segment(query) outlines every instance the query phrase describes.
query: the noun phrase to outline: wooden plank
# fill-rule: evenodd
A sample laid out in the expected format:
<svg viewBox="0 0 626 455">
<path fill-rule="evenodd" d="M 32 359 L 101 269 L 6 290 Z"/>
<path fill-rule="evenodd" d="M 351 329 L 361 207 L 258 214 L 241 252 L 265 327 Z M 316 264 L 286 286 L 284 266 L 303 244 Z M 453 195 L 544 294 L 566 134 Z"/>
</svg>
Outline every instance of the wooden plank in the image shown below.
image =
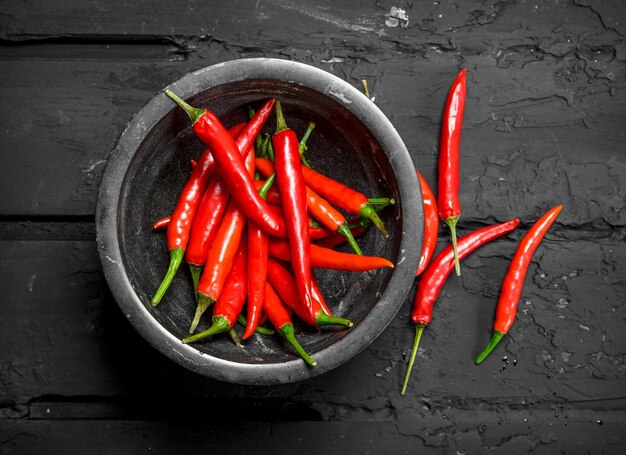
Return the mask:
<svg viewBox="0 0 626 455">
<path fill-rule="evenodd" d="M 619 453 L 623 446 L 626 417 L 623 412 L 528 412 L 520 411 L 504 416 L 498 412 L 454 412 L 444 414 L 439 410 L 433 412 L 412 410 L 404 410 L 398 420 L 383 421 L 277 422 L 231 424 L 224 422 L 218 425 L 208 424 L 201 420 L 191 421 L 175 416 L 165 421 L 41 421 L 20 420 L 9 421 L 0 429 L 1 449 L 8 454 L 36 453 L 42 446 L 52 453 L 77 454 L 107 453 L 126 454 L 144 453 L 167 454 L 191 451 L 227 454 L 241 453 L 241 447 L 254 447 L 264 453 L 343 454 L 347 452 L 409 454 L 418 452 L 427 454 L 452 453 L 485 453 L 492 454 L 525 453 L 551 454 L 559 451 L 565 453 Z M 83 437 L 89 434 L 89 444 L 83 444 Z"/>
<path fill-rule="evenodd" d="M 191 373 L 166 359 L 139 336 L 116 307 L 103 279 L 93 241 L 2 241 L 0 251 L 0 295 L 4 296 L 0 311 L 0 384 L 0 402 L 19 404 L 65 401 L 69 397 L 85 397 L 85 402 L 101 402 L 112 396 L 126 403 L 131 396 L 138 404 L 156 397 L 168 406 L 213 397 L 225 399 L 245 396 L 247 400 L 303 401 L 325 421 L 348 405 L 348 413 L 362 413 L 371 408 L 388 411 L 389 400 L 396 404 L 413 332 L 408 323 L 409 302 L 387 330 L 360 355 L 329 373 L 297 384 L 268 388 L 242 387 L 213 381 Z M 483 406 L 552 407 L 560 403 L 597 409 L 611 409 L 609 400 L 626 396 L 624 377 L 625 342 L 621 336 L 625 307 L 623 282 L 626 249 L 622 243 L 557 240 L 553 232 L 541 246 L 530 269 L 515 326 L 495 353 L 482 366 L 475 366 L 472 361 L 488 339 L 499 284 L 517 241 L 504 239 L 485 247 L 463 262 L 463 277 L 449 279 L 435 309 L 434 319 L 424 335 L 407 396 L 401 400 L 408 406 L 445 406 L 474 409 Z M 176 393 L 163 395 L 163 387 Z"/>
</svg>

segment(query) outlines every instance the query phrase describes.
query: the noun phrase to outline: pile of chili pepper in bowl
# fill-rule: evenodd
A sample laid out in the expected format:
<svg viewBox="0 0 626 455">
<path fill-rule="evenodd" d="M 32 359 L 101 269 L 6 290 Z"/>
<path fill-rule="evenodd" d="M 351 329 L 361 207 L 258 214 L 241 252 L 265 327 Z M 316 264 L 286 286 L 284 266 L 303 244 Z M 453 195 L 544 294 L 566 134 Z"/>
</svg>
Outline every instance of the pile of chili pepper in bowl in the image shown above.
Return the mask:
<svg viewBox="0 0 626 455">
<path fill-rule="evenodd" d="M 395 315 L 412 285 L 421 244 L 423 211 L 418 182 L 410 156 L 395 129 L 381 111 L 356 88 L 322 70 L 289 61 L 266 59 L 242 59 L 209 67 L 185 76 L 154 97 L 131 121 L 110 156 L 101 185 L 97 211 L 98 242 L 105 275 L 119 306 L 139 332 L 162 353 L 189 369 L 217 379 L 244 384 L 276 384 L 304 379 L 339 366 L 362 350 L 378 336 Z M 210 190 L 219 202 L 203 210 L 202 200 Z M 314 201 L 320 196 L 330 204 L 322 210 Z"/>
</svg>

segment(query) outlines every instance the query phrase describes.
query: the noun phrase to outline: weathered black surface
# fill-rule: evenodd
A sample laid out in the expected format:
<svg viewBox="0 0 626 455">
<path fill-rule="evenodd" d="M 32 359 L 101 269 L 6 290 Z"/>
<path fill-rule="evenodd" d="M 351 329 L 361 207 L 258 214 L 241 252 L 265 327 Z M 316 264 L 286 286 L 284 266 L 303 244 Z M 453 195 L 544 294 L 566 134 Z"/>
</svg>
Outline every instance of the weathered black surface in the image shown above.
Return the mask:
<svg viewBox="0 0 626 455">
<path fill-rule="evenodd" d="M 169 453 L 212 448 L 223 453 L 266 448 L 281 452 L 376 453 L 621 453 L 626 440 L 625 237 L 626 158 L 624 152 L 626 7 L 619 2 L 583 0 L 564 1 L 350 2 L 273 0 L 254 2 L 125 2 L 2 2 L 0 20 L 0 282 L 0 453 L 105 453 Z M 435 186 L 439 123 L 448 86 L 462 65 L 468 67 L 468 98 L 462 146 L 462 232 L 519 215 L 524 225 L 513 235 L 487 246 L 463 262 L 463 278 L 449 280 L 435 310 L 435 320 L 426 331 L 407 397 L 398 394 L 413 331 L 407 323 L 410 301 L 387 330 L 368 349 L 342 367 L 309 381 L 272 388 L 239 387 L 208 380 L 178 367 L 148 346 L 125 320 L 106 288 L 95 247 L 93 221 L 96 193 L 105 160 L 126 123 L 158 90 L 187 72 L 228 59 L 261 56 L 294 59 L 322 68 L 356 85 L 366 78 L 376 102 L 394 123 L 426 178 Z M 487 340 L 499 287 L 517 240 L 542 212 L 562 201 L 566 208 L 533 259 L 512 334 L 486 363 L 477 368 L 472 360 Z M 403 9 L 409 20 L 392 18 L 392 7 Z"/>
</svg>

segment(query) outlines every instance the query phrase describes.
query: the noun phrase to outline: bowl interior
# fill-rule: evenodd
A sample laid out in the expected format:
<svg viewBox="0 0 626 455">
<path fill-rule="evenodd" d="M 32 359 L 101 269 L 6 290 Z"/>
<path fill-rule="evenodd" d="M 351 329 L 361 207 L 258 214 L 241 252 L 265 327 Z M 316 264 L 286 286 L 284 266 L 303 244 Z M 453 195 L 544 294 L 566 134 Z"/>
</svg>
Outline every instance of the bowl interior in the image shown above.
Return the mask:
<svg viewBox="0 0 626 455">
<path fill-rule="evenodd" d="M 172 108 L 148 133 L 133 157 L 123 182 L 118 211 L 118 233 L 122 258 L 129 280 L 144 306 L 165 329 L 179 339 L 187 336 L 195 305 L 190 275 L 184 263 L 162 301 L 155 309 L 149 303 L 167 269 L 168 257 L 165 230 L 158 232 L 152 229 L 153 222 L 170 214 L 191 171 L 190 159 L 199 157 L 205 148 L 196 137 L 186 114 L 172 103 Z M 307 158 L 315 169 L 372 197 L 399 197 L 398 185 L 387 156 L 378 142 L 362 122 L 339 102 L 324 94 L 303 86 L 279 80 L 248 80 L 219 85 L 201 92 L 187 100 L 192 105 L 209 109 L 216 113 L 227 128 L 247 120 L 247 106 L 258 108 L 269 96 L 281 100 L 287 124 L 301 136 L 310 120 L 317 125 L 308 142 Z M 359 273 L 314 269 L 329 306 L 336 315 L 351 319 L 356 324 L 366 324 L 368 314 L 376 304 L 394 270 L 387 268 L 368 273 Z M 202 353 L 237 363 L 260 364 L 280 363 L 295 359 L 295 353 L 280 337 L 255 335 L 246 345 L 245 349 L 237 348 L 225 335 L 191 345 Z M 372 227 L 358 239 L 364 254 L 382 256 L 397 263 L 402 233 L 400 203 L 381 212 L 381 217 L 391 235 L 386 239 Z M 349 329 L 333 328 L 313 329 L 296 320 L 296 335 L 305 349 L 313 355 L 351 333 Z M 209 308 L 198 329 L 204 330 L 211 321 Z M 273 115 L 262 131 L 271 132 L 275 130 L 275 119 Z"/>
</svg>

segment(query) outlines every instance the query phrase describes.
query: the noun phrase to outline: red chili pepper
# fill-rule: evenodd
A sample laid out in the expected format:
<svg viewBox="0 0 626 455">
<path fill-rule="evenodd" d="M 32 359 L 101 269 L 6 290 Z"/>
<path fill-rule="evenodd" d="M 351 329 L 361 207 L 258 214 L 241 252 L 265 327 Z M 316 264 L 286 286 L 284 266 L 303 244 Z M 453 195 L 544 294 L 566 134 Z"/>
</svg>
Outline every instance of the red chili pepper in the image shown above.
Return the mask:
<svg viewBox="0 0 626 455">
<path fill-rule="evenodd" d="M 212 325 L 204 331 L 183 339 L 182 343 L 191 343 L 213 335 L 231 330 L 234 326 L 246 300 L 247 275 L 246 252 L 246 242 L 241 242 L 232 266 L 227 278 L 222 292 L 215 304 L 212 320 Z"/>
<path fill-rule="evenodd" d="M 365 195 L 334 180 L 319 173 L 308 167 L 303 167 L 302 172 L 306 185 L 322 197 L 332 204 L 352 214 L 370 219 L 381 232 L 388 238 L 388 234 L 376 211 Z M 273 168 L 271 161 L 258 157 L 256 165 L 260 172 L 266 175 L 269 170 Z"/>
<path fill-rule="evenodd" d="M 562 210 L 563 205 L 558 205 L 542 216 L 531 228 L 521 241 L 511 261 L 507 272 L 502 283 L 500 296 L 497 304 L 495 321 L 493 327 L 494 331 L 491 340 L 487 346 L 476 359 L 476 364 L 480 364 L 498 344 L 511 327 L 516 317 L 517 309 L 528 267 L 533 255 L 543 238 Z"/>
<path fill-rule="evenodd" d="M 260 227 L 271 235 L 286 238 L 287 232 L 284 220 L 277 218 L 275 214 L 268 209 L 268 205 L 259 195 L 255 187 L 253 179 L 246 170 L 244 162 L 235 143 L 214 113 L 204 109 L 198 109 L 189 105 L 168 89 L 165 93 L 180 106 L 189 116 L 193 124 L 193 128 L 198 138 L 210 147 L 218 169 L 228 186 L 232 197 L 249 218 L 256 222 Z M 255 118 L 273 107 L 275 100 L 271 99 L 256 113 Z M 254 118 L 249 124 L 254 122 Z"/>
<path fill-rule="evenodd" d="M 306 191 L 307 209 L 309 213 L 323 225 L 330 230 L 337 233 L 345 238 L 356 254 L 362 255 L 362 251 L 356 242 L 349 228 L 345 217 L 329 203 L 329 202 L 307 186 Z M 274 165 L 268 160 L 260 158 L 256 162 L 257 169 L 266 177 L 271 176 L 275 171 Z M 267 199 L 269 203 L 275 202 L 280 193 L 273 187 L 268 192 Z"/>
<path fill-rule="evenodd" d="M 219 162 L 225 159 L 220 140 L 225 138 L 228 142 L 227 152 L 242 163 L 239 147 L 245 152 L 249 150 L 260 130 L 264 124 L 272 109 L 273 101 L 271 100 L 264 105 L 240 134 L 236 143 L 214 114 L 208 115 L 208 111 L 204 111 L 192 108 L 177 97 L 170 90 L 165 91 L 170 97 L 174 97 L 184 104 L 186 112 L 194 122 L 194 129 L 203 131 L 208 130 L 214 125 L 216 132 L 214 140 L 208 143 L 209 147 L 204 153 L 194 168 L 190 178 L 183 190 L 168 226 L 168 248 L 170 252 L 170 264 L 163 280 L 152 300 L 152 305 L 156 306 L 161 300 L 171 283 L 182 261 L 189 238 L 191 224 L 210 176 L 216 165 L 219 167 Z M 200 117 L 207 121 L 210 116 L 211 122 L 203 122 L 195 128 Z M 215 156 L 220 156 L 220 160 L 215 160 Z"/>
<path fill-rule="evenodd" d="M 191 229 L 190 239 L 186 250 L 185 257 L 190 269 L 194 286 L 194 290 L 197 287 L 202 267 L 205 263 L 209 248 L 217 230 L 230 196 L 225 181 L 218 175 L 214 175 L 203 194 L 197 213 L 194 218 Z M 229 132 L 232 137 L 237 137 L 245 127 L 246 123 L 241 123 L 230 129 Z M 239 138 L 236 143 L 242 142 Z"/>
<path fill-rule="evenodd" d="M 157 230 L 160 229 L 166 228 L 169 224 L 171 220 L 171 216 L 167 216 L 156 221 L 153 225 L 153 229 Z"/>
<path fill-rule="evenodd" d="M 317 363 L 309 356 L 299 343 L 295 337 L 293 324 L 289 315 L 288 311 L 284 308 L 280 299 L 276 292 L 268 282 L 266 284 L 263 307 L 270 321 L 275 328 L 280 331 L 283 337 L 293 346 L 296 351 L 309 366 L 316 366 Z"/>
<path fill-rule="evenodd" d="M 268 248 L 269 236 L 252 221 L 249 221 L 248 226 L 247 245 L 248 243 L 248 280 L 247 321 L 246 328 L 241 339 L 245 340 L 252 336 L 259 324 L 263 308 L 263 299 L 265 291 L 265 285 L 267 274 Z"/>
<path fill-rule="evenodd" d="M 466 95 L 466 70 L 464 67 L 454 81 L 449 92 L 444 113 L 440 143 L 438 183 L 438 209 L 440 218 L 449 226 L 454 253 L 456 274 L 461 275 L 456 242 L 456 225 L 461 213 L 460 203 L 458 198 L 460 174 L 459 169 L 460 141 Z"/>
<path fill-rule="evenodd" d="M 447 279 L 454 268 L 454 248 L 450 245 L 437 255 L 421 277 L 416 294 L 411 319 L 412 323 L 415 324 L 416 331 L 410 359 L 401 392 L 404 396 L 423 330 L 431 322 L 433 307 Z M 491 226 L 483 227 L 460 238 L 458 242 L 458 258 L 462 259 L 481 246 L 513 230 L 519 223 L 519 219 L 514 219 L 507 222 Z"/>
<path fill-rule="evenodd" d="M 277 116 L 277 129 L 271 140 L 275 154 L 276 179 L 280 192 L 285 219 L 290 221 L 287 225 L 287 230 L 293 268 L 299 295 L 305 308 L 314 315 L 311 293 L 311 277 L 308 226 L 306 188 L 302 174 L 298 140 L 295 132 L 287 127 L 282 111 L 281 104 L 277 100 L 275 108 Z"/>
<path fill-rule="evenodd" d="M 324 312 L 329 316 L 333 316 L 332 312 L 328 306 L 324 298 L 315 273 L 312 269 L 311 273 L 312 283 L 312 293 L 313 298 L 319 302 Z"/>
<path fill-rule="evenodd" d="M 347 271 L 360 272 L 372 270 L 384 267 L 394 268 L 394 265 L 387 259 L 375 256 L 362 256 L 340 252 L 313 244 L 310 244 L 310 258 L 312 267 L 316 267 Z M 291 255 L 288 243 L 280 240 L 270 240 L 269 247 L 269 255 L 282 260 L 291 261 Z"/>
<path fill-rule="evenodd" d="M 436 199 L 428 183 L 420 173 L 416 170 L 422 192 L 424 212 L 424 240 L 419 265 L 415 276 L 418 276 L 425 270 L 431 259 L 436 248 L 438 233 L 438 227 L 439 223 L 437 210 Z"/>
<path fill-rule="evenodd" d="M 268 273 L 267 278 L 270 283 L 278 293 L 285 304 L 294 310 L 297 315 L 306 323 L 313 326 L 336 325 L 342 325 L 348 327 L 352 327 L 353 323 L 347 319 L 330 316 L 325 312 L 320 302 L 316 299 L 312 299 L 313 310 L 311 314 L 306 307 L 304 307 L 301 301 L 294 276 L 278 262 L 273 259 L 268 259 Z"/>
<path fill-rule="evenodd" d="M 220 297 L 225 280 L 229 273 L 242 236 L 246 221 L 245 213 L 237 206 L 235 201 L 231 199 L 207 256 L 207 260 L 203 269 L 196 291 L 197 308 L 190 330 L 190 334 L 195 330 L 204 311 Z"/>
</svg>

